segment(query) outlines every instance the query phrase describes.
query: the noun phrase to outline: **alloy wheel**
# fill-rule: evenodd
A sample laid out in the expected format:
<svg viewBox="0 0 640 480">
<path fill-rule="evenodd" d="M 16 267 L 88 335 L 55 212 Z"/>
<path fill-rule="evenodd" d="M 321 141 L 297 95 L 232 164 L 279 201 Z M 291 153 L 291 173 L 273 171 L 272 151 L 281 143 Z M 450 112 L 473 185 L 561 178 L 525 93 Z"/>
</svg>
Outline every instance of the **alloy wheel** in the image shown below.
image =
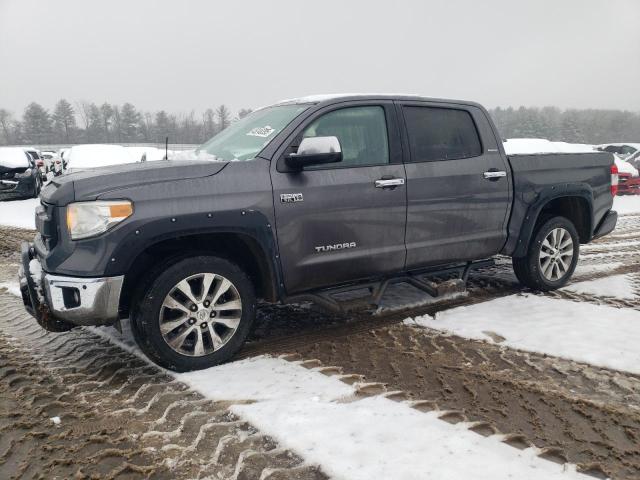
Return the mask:
<svg viewBox="0 0 640 480">
<path fill-rule="evenodd" d="M 555 282 L 563 278 L 567 273 L 571 265 L 574 253 L 574 243 L 570 233 L 562 227 L 558 227 L 551 230 L 545 238 L 540 247 L 539 260 L 540 271 L 547 280 Z"/>
<path fill-rule="evenodd" d="M 167 345 L 175 351 L 186 356 L 198 357 L 210 354 L 222 348 L 236 332 L 242 317 L 242 301 L 238 290 L 232 282 L 223 276 L 213 273 L 199 273 L 188 277 L 177 283 L 166 296 L 160 309 L 159 320 L 160 331 Z"/>
</svg>

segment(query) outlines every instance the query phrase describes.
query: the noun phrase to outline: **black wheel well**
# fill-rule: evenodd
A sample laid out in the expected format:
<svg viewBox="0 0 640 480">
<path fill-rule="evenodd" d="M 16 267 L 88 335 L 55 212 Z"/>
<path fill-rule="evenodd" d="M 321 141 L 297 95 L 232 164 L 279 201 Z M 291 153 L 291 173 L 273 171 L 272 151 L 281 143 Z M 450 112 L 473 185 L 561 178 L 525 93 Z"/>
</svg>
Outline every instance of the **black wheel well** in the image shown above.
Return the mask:
<svg viewBox="0 0 640 480">
<path fill-rule="evenodd" d="M 591 210 L 589 204 L 585 198 L 577 196 L 566 196 L 553 199 L 544 206 L 538 216 L 538 223 L 542 219 L 551 216 L 563 216 L 572 222 L 578 232 L 580 243 L 586 243 L 591 240 L 592 232 Z"/>
<path fill-rule="evenodd" d="M 214 233 L 212 234 L 200 234 L 184 236 L 161 241 L 148 247 L 136 257 L 125 275 L 120 302 L 119 309 L 122 316 L 128 315 L 132 299 L 145 285 L 141 285 L 149 271 L 166 266 L 183 258 L 200 255 L 215 255 L 235 263 L 243 269 L 253 283 L 257 297 L 273 302 L 277 301 L 277 287 L 273 270 L 272 263 L 267 259 L 267 254 L 258 241 L 248 235 L 235 233 Z"/>
</svg>

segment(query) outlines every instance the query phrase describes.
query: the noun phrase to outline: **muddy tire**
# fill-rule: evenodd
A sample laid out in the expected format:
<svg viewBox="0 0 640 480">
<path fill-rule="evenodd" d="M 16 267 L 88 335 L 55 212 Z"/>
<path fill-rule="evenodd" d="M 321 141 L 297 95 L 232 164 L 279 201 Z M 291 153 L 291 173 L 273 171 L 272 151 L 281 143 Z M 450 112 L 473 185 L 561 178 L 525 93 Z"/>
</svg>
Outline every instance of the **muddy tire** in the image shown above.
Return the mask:
<svg viewBox="0 0 640 480">
<path fill-rule="evenodd" d="M 209 256 L 197 256 L 178 260 L 147 281 L 148 287 L 143 295 L 139 297 L 132 311 L 132 330 L 136 341 L 145 354 L 153 361 L 163 367 L 177 371 L 188 371 L 206 368 L 228 361 L 242 345 L 250 330 L 256 314 L 256 298 L 254 288 L 247 275 L 236 265 L 221 258 Z"/>
<path fill-rule="evenodd" d="M 513 257 L 513 267 L 516 275 L 521 284 L 530 288 L 541 291 L 550 291 L 560 288 L 566 284 L 575 270 L 579 254 L 579 239 L 578 234 L 572 222 L 564 217 L 557 216 L 543 218 L 538 222 L 525 257 Z"/>
</svg>

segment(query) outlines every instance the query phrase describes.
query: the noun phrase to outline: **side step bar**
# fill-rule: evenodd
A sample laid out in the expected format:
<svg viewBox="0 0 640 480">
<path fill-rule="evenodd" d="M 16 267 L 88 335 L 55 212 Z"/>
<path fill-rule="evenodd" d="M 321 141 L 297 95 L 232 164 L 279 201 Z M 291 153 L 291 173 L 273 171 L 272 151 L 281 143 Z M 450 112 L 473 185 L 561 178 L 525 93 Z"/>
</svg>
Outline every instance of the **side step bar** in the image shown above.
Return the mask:
<svg viewBox="0 0 640 480">
<path fill-rule="evenodd" d="M 423 270 L 415 272 L 407 273 L 373 282 L 352 284 L 347 286 L 309 292 L 287 297 L 284 303 L 294 303 L 311 302 L 332 313 L 344 313 L 357 310 L 375 309 L 379 306 L 383 296 L 389 286 L 398 283 L 407 283 L 435 298 L 454 293 L 465 292 L 470 271 L 495 265 L 495 261 L 492 259 L 479 261 L 469 262 L 463 265 L 434 270 Z M 369 289 L 370 295 L 347 300 L 338 300 L 333 296 L 365 289 Z M 423 277 L 435 277 L 457 273 L 457 278 L 436 282 Z"/>
</svg>

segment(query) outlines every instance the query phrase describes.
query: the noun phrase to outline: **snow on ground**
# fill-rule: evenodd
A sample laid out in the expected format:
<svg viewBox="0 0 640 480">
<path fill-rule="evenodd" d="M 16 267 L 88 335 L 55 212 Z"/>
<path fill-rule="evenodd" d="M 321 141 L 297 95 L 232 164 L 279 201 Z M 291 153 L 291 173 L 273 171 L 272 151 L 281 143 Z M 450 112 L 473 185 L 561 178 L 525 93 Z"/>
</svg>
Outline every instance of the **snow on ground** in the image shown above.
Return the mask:
<svg viewBox="0 0 640 480">
<path fill-rule="evenodd" d="M 614 201 L 613 209 L 617 211 L 619 215 L 620 214 L 640 214 L 640 195 L 632 195 L 628 196 L 615 196 Z"/>
<path fill-rule="evenodd" d="M 411 323 L 452 333 L 463 337 L 494 342 L 492 334 L 496 334 L 506 339 L 499 344 L 518 349 L 542 353 L 591 364 L 597 366 L 640 374 L 640 312 L 636 311 L 529 295 L 514 295 L 470 306 L 460 307 L 437 313 L 435 318 L 428 315 L 405 321 Z"/>
<path fill-rule="evenodd" d="M 355 387 L 294 362 L 267 356 L 260 356 L 232 362 L 205 370 L 184 373 L 166 372 L 212 400 L 234 402 L 230 410 L 277 440 L 279 444 L 298 453 L 309 463 L 318 464 L 331 478 L 354 480 L 377 478 L 401 478 L 405 480 L 436 478 L 491 480 L 510 479 L 570 480 L 591 478 L 576 472 L 573 465 L 564 466 L 539 458 L 535 449 L 519 450 L 501 442 L 502 436 L 484 437 L 471 431 L 465 423 L 451 424 L 437 418 L 438 412 L 425 413 L 411 408 L 406 404 L 379 397 L 360 399 L 354 396 Z M 125 321 L 123 335 L 112 328 L 90 328 L 96 333 L 143 358 Z"/>
<path fill-rule="evenodd" d="M 2 282 L 4 283 L 0 283 L 0 292 L 2 289 L 6 289 L 8 293 L 9 293 L 21 298 L 21 294 L 19 284 L 18 282 Z"/>
<path fill-rule="evenodd" d="M 0 225 L 30 229 L 35 229 L 35 209 L 39 203 L 39 198 L 30 198 L 32 199 L 20 200 L 12 200 L 0 201 Z"/>
<path fill-rule="evenodd" d="M 501 442 L 499 436 L 485 438 L 467 429 L 468 425 L 462 424 L 453 425 L 437 418 L 437 412 L 423 413 L 403 404 L 381 397 L 356 399 L 354 387 L 295 363 L 272 357 L 255 357 L 196 372 L 177 374 L 176 378 L 212 399 L 251 400 L 233 405 L 231 410 L 277 440 L 284 447 L 292 449 L 304 457 L 307 462 L 319 464 L 332 478 L 353 480 L 379 478 L 421 479 L 425 478 L 478 479 L 567 479 L 589 478 L 575 472 L 573 467 L 568 468 L 536 457 L 534 448 L 521 451 Z"/>
<path fill-rule="evenodd" d="M 574 283 L 562 289 L 568 291 L 580 294 L 587 294 L 601 296 L 613 297 L 621 299 L 633 299 L 637 297 L 632 281 L 632 276 L 627 274 L 615 275 L 593 280 Z"/>
</svg>

